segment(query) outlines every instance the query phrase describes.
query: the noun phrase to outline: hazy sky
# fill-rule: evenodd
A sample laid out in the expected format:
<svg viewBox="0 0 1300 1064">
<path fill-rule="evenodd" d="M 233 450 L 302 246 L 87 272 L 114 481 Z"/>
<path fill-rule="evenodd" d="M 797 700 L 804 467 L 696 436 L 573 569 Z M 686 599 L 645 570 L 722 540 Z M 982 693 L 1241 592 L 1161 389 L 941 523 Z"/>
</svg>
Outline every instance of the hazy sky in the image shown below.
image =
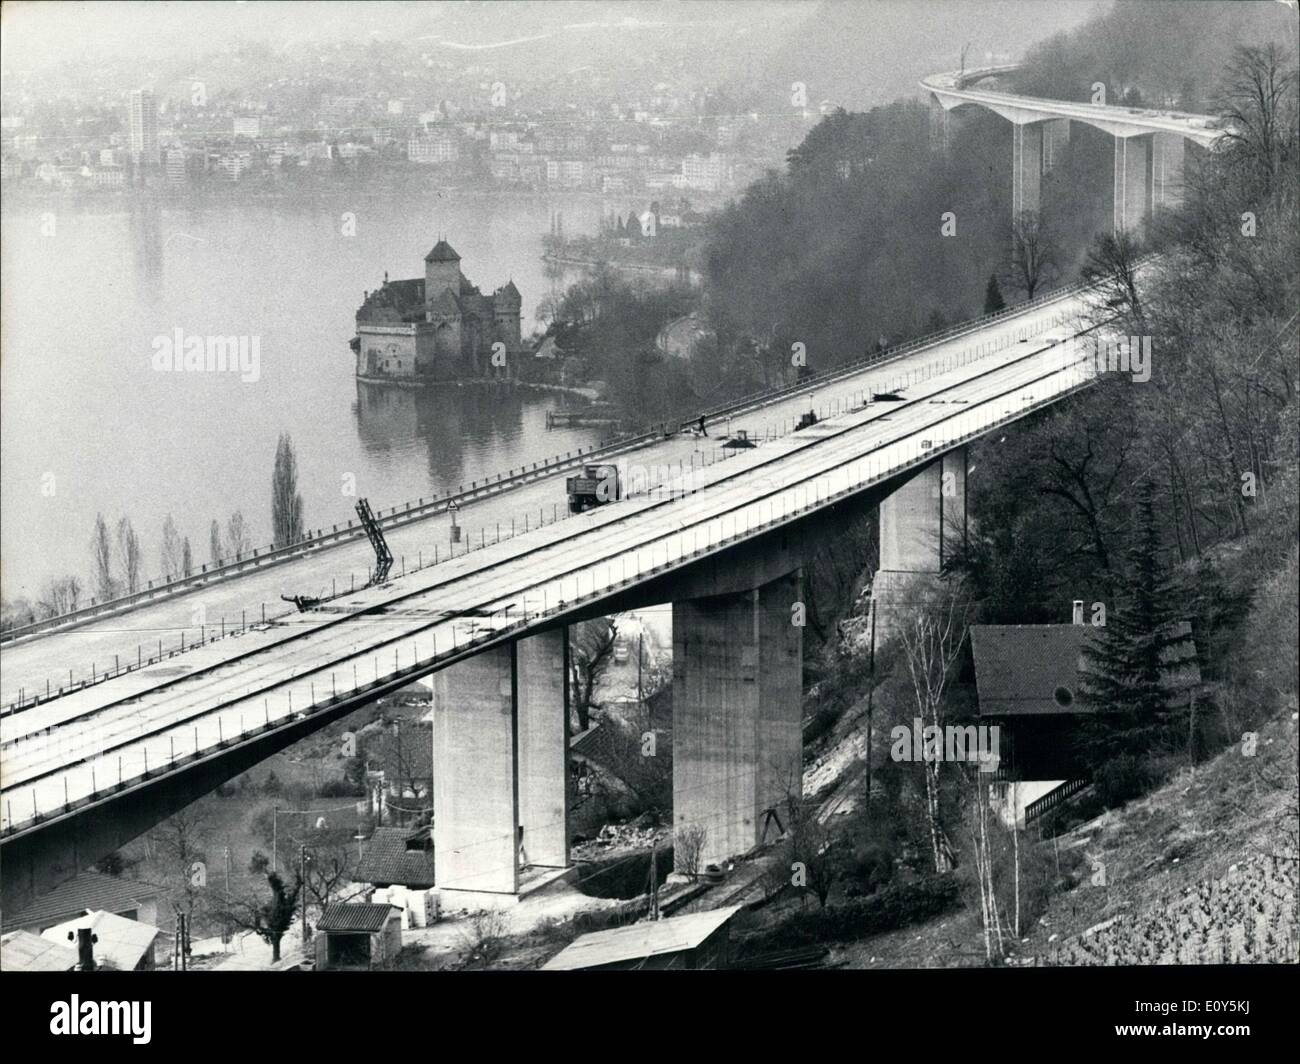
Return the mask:
<svg viewBox="0 0 1300 1064">
<path fill-rule="evenodd" d="M 414 3 L 391 0 L 318 0 L 314 2 L 207 0 L 180 3 L 175 0 L 7 0 L 3 6 L 3 54 L 6 67 L 34 69 L 75 57 L 92 61 L 129 56 L 183 57 L 243 40 L 255 40 L 276 47 L 307 41 L 352 41 L 375 34 L 382 38 L 420 38 L 449 47 L 479 48 L 557 33 L 638 29 L 666 25 L 738 23 L 791 8 L 809 10 L 812 4 L 785 2 L 666 2 L 575 0 L 516 0 L 509 2 Z"/>
</svg>

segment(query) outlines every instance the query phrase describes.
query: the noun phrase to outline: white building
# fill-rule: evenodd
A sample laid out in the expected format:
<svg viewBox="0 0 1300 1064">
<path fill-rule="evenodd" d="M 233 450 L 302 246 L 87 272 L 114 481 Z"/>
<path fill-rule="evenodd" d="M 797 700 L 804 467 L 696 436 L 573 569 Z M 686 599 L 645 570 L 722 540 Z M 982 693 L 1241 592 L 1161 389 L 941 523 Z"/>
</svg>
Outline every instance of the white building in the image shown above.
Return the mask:
<svg viewBox="0 0 1300 1064">
<path fill-rule="evenodd" d="M 682 160 L 681 173 L 681 187 L 695 190 L 715 192 L 731 186 L 734 179 L 734 167 L 726 155 L 715 152 L 705 156 L 694 154 L 688 155 Z"/>
<path fill-rule="evenodd" d="M 412 162 L 422 164 L 438 164 L 454 162 L 459 159 L 459 148 L 454 138 L 444 134 L 436 133 L 413 137 L 408 140 L 408 159 Z"/>
<path fill-rule="evenodd" d="M 138 89 L 130 92 L 129 119 L 130 149 L 138 166 L 149 168 L 156 167 L 158 160 L 158 115 L 156 99 L 150 90 Z"/>
</svg>

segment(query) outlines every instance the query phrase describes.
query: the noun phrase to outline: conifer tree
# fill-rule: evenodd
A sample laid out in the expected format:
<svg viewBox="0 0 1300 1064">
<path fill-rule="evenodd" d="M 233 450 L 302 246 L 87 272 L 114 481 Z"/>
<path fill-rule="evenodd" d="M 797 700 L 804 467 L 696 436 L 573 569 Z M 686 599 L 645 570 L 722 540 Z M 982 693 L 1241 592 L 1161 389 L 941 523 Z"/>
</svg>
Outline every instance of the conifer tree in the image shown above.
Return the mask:
<svg viewBox="0 0 1300 1064">
<path fill-rule="evenodd" d="M 1137 508 L 1139 524 L 1135 537 L 1125 553 L 1121 600 L 1108 612 L 1105 627 L 1093 629 L 1083 648 L 1082 691 L 1083 704 L 1091 711 L 1084 730 L 1084 755 L 1095 767 L 1123 753 L 1141 757 L 1173 740 L 1175 720 L 1171 704 L 1175 691 L 1170 679 L 1170 650 L 1188 640 L 1176 628 L 1183 615 L 1175 585 L 1162 565 L 1160 539 L 1154 516 L 1151 484 L 1145 483 L 1140 487 Z"/>
<path fill-rule="evenodd" d="M 986 288 L 984 300 L 984 314 L 991 314 L 1005 309 L 1006 304 L 995 274 L 990 274 Z"/>
</svg>

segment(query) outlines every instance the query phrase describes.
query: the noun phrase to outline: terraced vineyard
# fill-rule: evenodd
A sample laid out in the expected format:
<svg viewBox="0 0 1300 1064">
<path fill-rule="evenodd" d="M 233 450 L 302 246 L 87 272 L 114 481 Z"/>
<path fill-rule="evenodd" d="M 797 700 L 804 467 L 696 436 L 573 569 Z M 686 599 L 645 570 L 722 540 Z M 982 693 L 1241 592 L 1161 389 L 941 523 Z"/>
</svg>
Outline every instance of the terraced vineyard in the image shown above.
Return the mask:
<svg viewBox="0 0 1300 1064">
<path fill-rule="evenodd" d="M 1215 963 L 1296 963 L 1300 958 L 1300 941 L 1297 930 L 1297 861 L 1294 855 L 1287 857 L 1261 855 L 1231 866 L 1226 875 L 1185 888 L 1178 900 L 1134 914 L 1121 914 L 1093 927 L 1054 949 L 1046 959 L 1049 964 L 1070 965 L 1194 964 Z"/>
</svg>

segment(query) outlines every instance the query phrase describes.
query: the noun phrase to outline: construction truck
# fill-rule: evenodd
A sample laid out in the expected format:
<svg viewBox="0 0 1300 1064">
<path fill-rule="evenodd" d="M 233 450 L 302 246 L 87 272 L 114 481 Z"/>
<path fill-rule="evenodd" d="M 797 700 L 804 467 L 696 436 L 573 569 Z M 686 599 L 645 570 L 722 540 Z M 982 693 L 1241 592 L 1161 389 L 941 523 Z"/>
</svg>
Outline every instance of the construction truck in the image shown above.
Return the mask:
<svg viewBox="0 0 1300 1064">
<path fill-rule="evenodd" d="M 566 487 L 570 512 L 578 513 L 599 505 L 614 501 L 621 497 L 621 487 L 618 467 L 613 464 L 591 464 L 583 466 L 582 474 L 566 478 Z"/>
</svg>

